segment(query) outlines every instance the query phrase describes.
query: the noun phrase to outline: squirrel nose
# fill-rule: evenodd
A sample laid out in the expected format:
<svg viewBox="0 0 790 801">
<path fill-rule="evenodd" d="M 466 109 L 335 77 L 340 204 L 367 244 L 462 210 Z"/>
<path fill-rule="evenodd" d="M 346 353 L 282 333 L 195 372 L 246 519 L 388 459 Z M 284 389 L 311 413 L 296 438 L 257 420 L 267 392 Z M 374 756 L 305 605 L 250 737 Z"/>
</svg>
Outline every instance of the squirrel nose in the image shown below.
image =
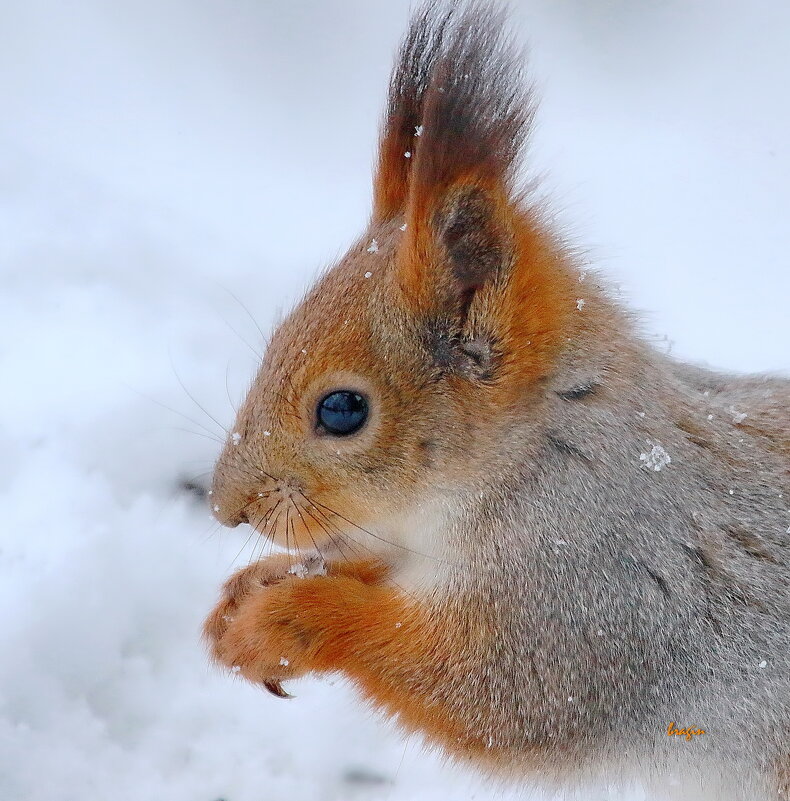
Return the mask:
<svg viewBox="0 0 790 801">
<path fill-rule="evenodd" d="M 240 511 L 234 516 L 225 518 L 221 520 L 223 526 L 230 528 L 234 528 L 243 523 L 249 523 L 249 519 L 245 511 Z"/>
<path fill-rule="evenodd" d="M 212 513 L 216 520 L 222 525 L 229 528 L 234 528 L 243 523 L 249 522 L 245 506 L 239 509 L 233 509 L 232 505 L 227 507 L 222 505 L 215 495 L 211 505 Z"/>
</svg>

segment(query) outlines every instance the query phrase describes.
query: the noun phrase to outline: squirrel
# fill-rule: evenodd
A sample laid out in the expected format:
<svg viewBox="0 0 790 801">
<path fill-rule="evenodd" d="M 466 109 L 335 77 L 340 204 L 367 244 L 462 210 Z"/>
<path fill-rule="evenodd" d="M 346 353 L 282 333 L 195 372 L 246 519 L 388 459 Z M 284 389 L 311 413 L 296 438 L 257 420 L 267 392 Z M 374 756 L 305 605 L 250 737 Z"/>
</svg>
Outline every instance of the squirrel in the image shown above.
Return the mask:
<svg viewBox="0 0 790 801">
<path fill-rule="evenodd" d="M 790 381 L 782 377 L 725 375 L 675 361 L 644 341 L 634 320 L 595 275 L 585 273 L 541 206 L 518 186 L 517 177 L 535 108 L 503 9 L 478 2 L 440 2 L 418 8 L 400 47 L 389 88 L 374 179 L 372 214 L 364 234 L 277 327 L 214 471 L 211 499 L 216 518 L 227 527 L 247 523 L 266 540 L 288 550 L 256 562 L 231 577 L 203 629 L 217 663 L 283 697 L 283 683 L 307 674 L 342 673 L 373 705 L 454 758 L 500 776 L 562 784 L 595 776 L 641 776 L 665 798 L 789 799 L 790 780 Z"/>
</svg>

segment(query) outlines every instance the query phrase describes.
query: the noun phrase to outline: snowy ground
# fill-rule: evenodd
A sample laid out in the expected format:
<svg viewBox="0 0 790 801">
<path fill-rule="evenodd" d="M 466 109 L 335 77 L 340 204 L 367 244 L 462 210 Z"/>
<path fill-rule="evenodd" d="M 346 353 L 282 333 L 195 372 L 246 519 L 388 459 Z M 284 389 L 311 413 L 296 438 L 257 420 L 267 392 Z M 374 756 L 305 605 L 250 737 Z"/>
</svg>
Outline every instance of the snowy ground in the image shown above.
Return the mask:
<svg viewBox="0 0 790 801">
<path fill-rule="evenodd" d="M 219 427 L 196 403 L 227 426 L 255 366 L 260 336 L 237 296 L 264 328 L 350 240 L 366 218 L 374 134 L 392 51 L 406 19 L 407 2 L 193 3 L 186 0 L 58 3 L 0 1 L 0 376 L 0 759 L 0 801 L 280 801 L 399 801 L 524 798 L 526 793 L 481 785 L 395 733 L 360 706 L 347 686 L 302 681 L 295 701 L 280 702 L 208 668 L 197 631 L 223 577 L 248 558 L 243 531 L 219 531 L 184 481 L 205 479 L 217 450 Z M 646 331 L 673 339 L 676 353 L 737 370 L 789 369 L 790 117 L 786 100 L 790 6 L 784 1 L 537 0 L 518 4 L 516 19 L 531 43 L 532 65 L 543 100 L 532 165 L 572 236 L 647 314 Z"/>
</svg>

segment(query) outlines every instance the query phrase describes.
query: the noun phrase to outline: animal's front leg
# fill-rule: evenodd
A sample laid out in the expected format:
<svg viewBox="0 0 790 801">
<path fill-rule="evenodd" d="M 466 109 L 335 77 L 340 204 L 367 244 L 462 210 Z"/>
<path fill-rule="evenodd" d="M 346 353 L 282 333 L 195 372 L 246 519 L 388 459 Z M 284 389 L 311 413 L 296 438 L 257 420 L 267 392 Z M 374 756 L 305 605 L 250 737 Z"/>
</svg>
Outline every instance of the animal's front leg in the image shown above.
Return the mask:
<svg viewBox="0 0 790 801">
<path fill-rule="evenodd" d="M 328 564 L 326 574 L 302 578 L 291 574 L 261 581 L 258 574 L 270 575 L 265 562 L 241 572 L 227 583 L 225 596 L 205 624 L 205 633 L 217 661 L 252 681 L 277 689 L 279 682 L 313 672 L 344 672 L 376 705 L 397 716 L 402 724 L 434 737 L 451 750 L 468 752 L 486 748 L 480 727 L 470 727 L 467 717 L 470 698 L 464 699 L 458 691 L 475 667 L 465 657 L 476 627 L 463 626 L 463 637 L 457 621 L 449 620 L 438 610 L 422 603 L 395 586 L 386 583 L 386 571 L 378 564 L 366 562 Z"/>
<path fill-rule="evenodd" d="M 329 671 L 341 669 L 344 649 L 352 642 L 361 617 L 375 615 L 377 599 L 386 570 L 375 562 L 334 563 L 321 565 L 317 576 L 301 566 L 294 570 L 289 558 L 284 555 L 260 561 L 236 573 L 225 585 L 221 599 L 204 624 L 204 633 L 216 661 L 252 681 L 262 683 L 274 691 L 280 681 L 297 677 L 312 671 Z"/>
</svg>

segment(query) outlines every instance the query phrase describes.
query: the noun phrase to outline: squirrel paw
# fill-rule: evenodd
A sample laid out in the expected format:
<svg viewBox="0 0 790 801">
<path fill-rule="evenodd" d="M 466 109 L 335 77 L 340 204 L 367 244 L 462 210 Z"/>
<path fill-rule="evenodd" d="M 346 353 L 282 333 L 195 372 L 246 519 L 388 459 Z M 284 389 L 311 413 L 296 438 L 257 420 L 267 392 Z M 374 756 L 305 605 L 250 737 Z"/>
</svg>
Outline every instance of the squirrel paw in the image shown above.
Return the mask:
<svg viewBox="0 0 790 801">
<path fill-rule="evenodd" d="M 204 635 L 215 661 L 247 679 L 262 684 L 277 696 L 287 697 L 279 683 L 283 680 L 299 677 L 313 670 L 332 670 L 334 666 L 325 646 L 342 631 L 345 612 L 365 601 L 371 588 L 379 584 L 387 573 L 384 565 L 371 561 L 326 564 L 317 555 L 294 565 L 290 556 L 286 554 L 260 561 L 236 573 L 225 584 L 221 600 L 204 623 Z"/>
<path fill-rule="evenodd" d="M 225 583 L 221 599 L 204 623 L 203 633 L 215 661 L 247 679 L 261 684 L 278 697 L 289 697 L 279 684 L 282 680 L 301 676 L 309 670 L 302 657 L 308 642 L 293 618 L 299 614 L 293 609 L 292 586 L 303 582 L 307 576 L 323 575 L 326 569 L 318 556 L 294 565 L 292 555 L 281 554 L 255 563 L 237 572 Z"/>
</svg>

